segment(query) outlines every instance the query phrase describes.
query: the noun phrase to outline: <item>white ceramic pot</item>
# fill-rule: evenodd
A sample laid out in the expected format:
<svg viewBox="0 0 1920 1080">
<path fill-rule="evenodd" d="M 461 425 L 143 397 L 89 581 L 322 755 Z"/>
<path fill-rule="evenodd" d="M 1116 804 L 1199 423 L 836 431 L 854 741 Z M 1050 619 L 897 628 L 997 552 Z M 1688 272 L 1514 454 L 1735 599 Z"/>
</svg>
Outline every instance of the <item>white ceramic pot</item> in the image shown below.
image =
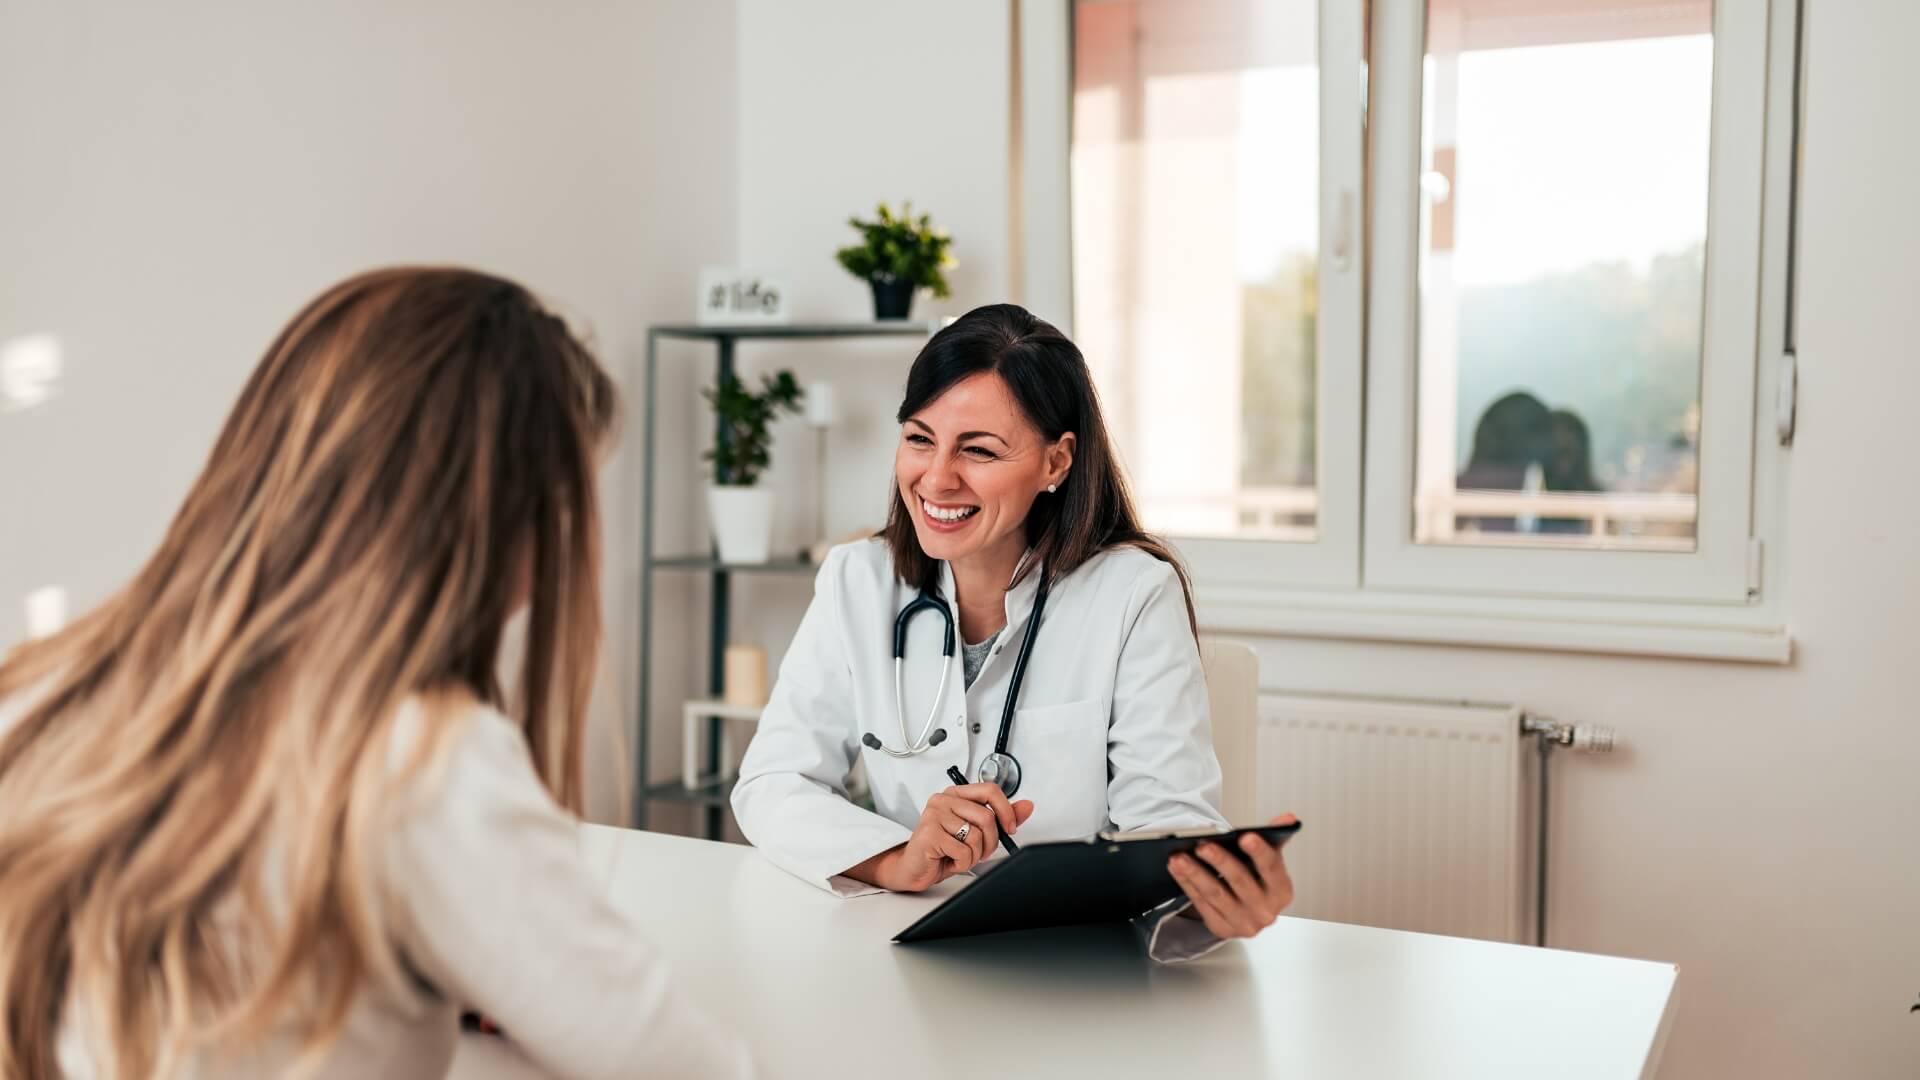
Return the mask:
<svg viewBox="0 0 1920 1080">
<path fill-rule="evenodd" d="M 768 488 L 714 485 L 708 488 L 711 527 L 721 560 L 730 563 L 760 563 L 769 561 L 773 512 L 773 494 Z"/>
</svg>

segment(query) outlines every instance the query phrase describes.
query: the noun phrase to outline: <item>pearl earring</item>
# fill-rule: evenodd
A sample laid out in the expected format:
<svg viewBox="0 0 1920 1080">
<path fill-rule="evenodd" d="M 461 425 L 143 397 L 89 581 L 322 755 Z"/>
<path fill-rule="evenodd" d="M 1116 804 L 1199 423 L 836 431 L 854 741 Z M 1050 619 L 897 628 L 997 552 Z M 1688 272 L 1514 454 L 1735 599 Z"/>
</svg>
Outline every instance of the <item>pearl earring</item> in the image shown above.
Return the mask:
<svg viewBox="0 0 1920 1080">
<path fill-rule="evenodd" d="M 1050 484 L 1047 490 L 1049 494 L 1057 493 L 1058 488 L 1058 484 Z"/>
</svg>

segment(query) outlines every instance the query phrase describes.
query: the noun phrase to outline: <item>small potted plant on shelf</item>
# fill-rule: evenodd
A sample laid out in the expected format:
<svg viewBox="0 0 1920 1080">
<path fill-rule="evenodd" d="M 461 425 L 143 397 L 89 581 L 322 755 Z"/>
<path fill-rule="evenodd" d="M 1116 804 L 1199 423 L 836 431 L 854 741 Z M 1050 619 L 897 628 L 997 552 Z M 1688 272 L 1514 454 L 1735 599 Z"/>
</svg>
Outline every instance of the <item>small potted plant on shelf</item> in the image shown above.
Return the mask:
<svg viewBox="0 0 1920 1080">
<path fill-rule="evenodd" d="M 878 204 L 876 218 L 868 222 L 853 216 L 848 223 L 862 234 L 862 242 L 839 249 L 835 257 L 847 271 L 871 284 L 876 320 L 907 319 L 916 290 L 924 286 L 937 298 L 947 298 L 951 291 L 942 270 L 957 266 L 949 250 L 953 242 L 946 230 L 934 228 L 927 213 L 913 218 L 910 201 L 896 214 L 886 203 Z"/>
<path fill-rule="evenodd" d="M 709 489 L 710 521 L 721 561 L 731 563 L 755 563 L 769 560 L 773 509 L 772 492 L 757 483 L 770 462 L 771 422 L 781 412 L 799 412 L 803 393 L 791 371 L 784 370 L 763 377 L 758 392 L 748 388 L 741 380 L 728 374 L 717 386 L 702 390 L 702 396 L 712 404 L 727 435 L 702 457 L 713 463 L 713 484 Z"/>
</svg>

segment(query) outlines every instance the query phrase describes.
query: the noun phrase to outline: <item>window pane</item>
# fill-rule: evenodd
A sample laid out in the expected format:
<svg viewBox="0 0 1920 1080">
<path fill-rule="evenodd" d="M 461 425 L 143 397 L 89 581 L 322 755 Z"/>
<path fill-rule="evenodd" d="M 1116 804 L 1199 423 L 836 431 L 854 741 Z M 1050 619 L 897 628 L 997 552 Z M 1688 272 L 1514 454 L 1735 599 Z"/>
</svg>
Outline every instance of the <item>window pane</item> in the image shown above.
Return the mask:
<svg viewBox="0 0 1920 1080">
<path fill-rule="evenodd" d="M 1084 0 L 1076 5 L 1071 175 L 1075 331 L 1093 371 L 1149 528 L 1177 535 L 1312 540 L 1317 516 L 1316 429 L 1319 89 L 1316 0 Z"/>
<path fill-rule="evenodd" d="M 1711 0 L 1429 0 L 1424 89 L 1415 540 L 1424 543 L 1518 544 L 1690 552 L 1695 544 L 1712 59 Z"/>
</svg>

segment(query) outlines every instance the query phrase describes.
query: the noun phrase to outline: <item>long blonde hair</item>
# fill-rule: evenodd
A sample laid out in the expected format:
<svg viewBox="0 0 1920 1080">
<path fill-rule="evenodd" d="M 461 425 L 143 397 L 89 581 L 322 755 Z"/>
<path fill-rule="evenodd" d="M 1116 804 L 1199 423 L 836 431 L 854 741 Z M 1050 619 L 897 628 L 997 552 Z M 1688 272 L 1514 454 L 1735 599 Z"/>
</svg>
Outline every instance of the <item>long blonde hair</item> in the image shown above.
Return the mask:
<svg viewBox="0 0 1920 1080">
<path fill-rule="evenodd" d="M 0 702 L 25 694 L 31 703 L 0 746 L 0 1076 L 55 1076 L 57 1035 L 70 999 L 88 1019 L 88 1041 L 112 1076 L 164 1075 L 201 1051 L 240 1047 L 291 1021 L 311 1060 L 338 1034 L 363 979 L 405 981 L 381 920 L 376 868 L 382 816 L 452 735 L 454 710 L 429 711 L 424 738 L 396 737 L 396 716 L 409 698 L 474 697 L 516 716 L 544 782 L 562 806 L 581 811 L 584 718 L 600 631 L 596 459 L 617 414 L 614 385 L 565 325 L 516 283 L 461 269 L 402 268 L 365 273 L 328 290 L 290 321 L 256 368 L 160 548 L 124 589 L 58 635 L 18 647 L 0 663 Z M 524 661 L 507 702 L 496 675 L 504 625 L 523 597 L 530 600 Z M 245 914 L 246 949 L 225 932 L 234 911 Z"/>
</svg>

